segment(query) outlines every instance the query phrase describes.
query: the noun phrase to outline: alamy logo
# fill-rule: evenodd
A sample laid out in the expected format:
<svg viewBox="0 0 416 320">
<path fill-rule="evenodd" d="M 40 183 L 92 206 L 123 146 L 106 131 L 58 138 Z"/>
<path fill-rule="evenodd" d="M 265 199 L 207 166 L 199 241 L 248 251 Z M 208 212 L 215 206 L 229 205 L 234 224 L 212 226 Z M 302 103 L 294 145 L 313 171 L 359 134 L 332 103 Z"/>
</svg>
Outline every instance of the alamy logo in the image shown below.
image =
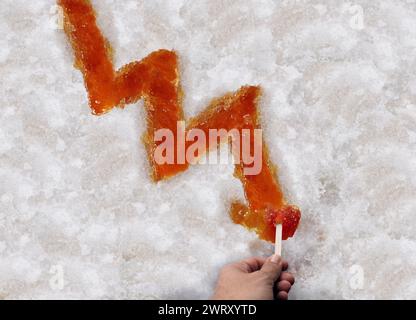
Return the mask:
<svg viewBox="0 0 416 320">
<path fill-rule="evenodd" d="M 256 129 L 252 132 L 248 129 L 239 130 L 235 129 L 228 131 L 224 129 L 209 129 L 207 136 L 203 130 L 196 128 L 190 129 L 187 133 L 185 130 L 185 121 L 177 121 L 176 139 L 173 131 L 169 129 L 160 129 L 156 131 L 154 136 L 155 142 L 161 142 L 157 146 L 154 152 L 154 160 L 158 165 L 171 164 L 219 164 L 227 164 L 231 163 L 236 164 L 244 163 L 243 174 L 247 176 L 254 175 L 258 175 L 262 169 L 262 129 Z M 231 159 L 229 152 L 221 152 L 224 149 L 220 149 L 220 154 L 212 150 L 218 150 L 219 143 L 229 140 L 231 148 Z M 206 153 L 207 148 L 212 152 Z M 253 132 L 254 137 L 250 137 Z"/>
</svg>

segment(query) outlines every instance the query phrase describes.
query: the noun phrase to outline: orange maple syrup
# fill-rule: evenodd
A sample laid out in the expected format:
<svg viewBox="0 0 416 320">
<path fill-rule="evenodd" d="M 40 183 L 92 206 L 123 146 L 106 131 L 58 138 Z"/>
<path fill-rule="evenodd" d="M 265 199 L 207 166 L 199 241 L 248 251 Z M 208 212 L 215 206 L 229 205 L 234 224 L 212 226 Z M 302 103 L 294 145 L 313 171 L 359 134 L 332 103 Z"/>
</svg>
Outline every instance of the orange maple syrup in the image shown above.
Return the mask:
<svg viewBox="0 0 416 320">
<path fill-rule="evenodd" d="M 75 54 L 75 66 L 81 70 L 88 93 L 90 106 L 94 115 L 100 115 L 110 111 L 115 106 L 123 107 L 144 98 L 147 115 L 147 131 L 144 141 L 152 170 L 152 178 L 156 181 L 164 180 L 186 170 L 190 163 L 158 164 L 154 158 L 154 152 L 159 143 L 154 140 L 154 133 L 160 129 L 168 129 L 177 135 L 177 122 L 184 120 L 182 105 L 182 91 L 180 85 L 178 67 L 178 57 L 174 51 L 160 50 L 152 53 L 141 61 L 131 63 L 116 71 L 113 64 L 111 47 L 101 32 L 97 25 L 95 12 L 89 0 L 58 0 L 59 5 L 63 8 L 65 20 L 65 31 L 69 38 Z M 246 175 L 244 170 L 245 164 L 237 164 L 235 168 L 235 176 L 242 182 L 248 206 L 238 201 L 232 204 L 230 214 L 233 221 L 255 231 L 261 239 L 274 242 L 275 236 L 275 223 L 283 223 L 283 239 L 293 236 L 300 218 L 300 211 L 296 207 L 287 205 L 276 177 L 276 170 L 270 162 L 267 149 L 263 142 L 262 161 L 262 169 L 258 175 Z M 257 101 L 260 95 L 260 88 L 253 86 L 242 87 L 235 94 L 228 94 L 221 98 L 213 100 L 208 108 L 196 117 L 189 120 L 186 130 L 199 129 L 208 135 L 209 129 L 250 130 L 250 145 L 254 144 L 254 130 L 261 128 L 257 108 Z"/>
</svg>

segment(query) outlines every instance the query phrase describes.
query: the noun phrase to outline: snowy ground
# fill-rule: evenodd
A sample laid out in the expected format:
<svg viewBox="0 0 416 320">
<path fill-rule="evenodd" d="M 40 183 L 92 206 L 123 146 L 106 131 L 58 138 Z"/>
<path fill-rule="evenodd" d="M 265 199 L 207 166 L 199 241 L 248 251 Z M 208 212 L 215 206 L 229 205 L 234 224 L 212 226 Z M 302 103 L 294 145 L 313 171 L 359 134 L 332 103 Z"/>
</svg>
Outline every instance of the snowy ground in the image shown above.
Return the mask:
<svg viewBox="0 0 416 320">
<path fill-rule="evenodd" d="M 323 298 L 416 298 L 416 72 L 416 0 L 301 1 L 235 0 L 94 0 L 102 29 L 114 47 L 117 66 L 142 58 L 158 48 L 175 49 L 180 57 L 186 116 L 193 116 L 203 110 L 211 99 L 246 84 L 260 84 L 264 89 L 261 110 L 266 139 L 274 162 L 280 166 L 280 177 L 290 199 L 302 208 L 303 220 L 295 238 L 285 243 L 284 254 L 298 278 L 291 297 L 300 299 Z M 145 129 L 141 102 L 98 118 L 90 114 L 81 75 L 73 67 L 72 53 L 62 30 L 57 28 L 54 1 L 1 0 L 0 13 L 0 298 L 207 298 L 211 294 L 219 267 L 230 261 L 252 255 L 269 255 L 273 248 L 230 220 L 228 210 L 232 197 L 243 197 L 240 182 L 232 178 L 232 166 L 198 166 L 171 180 L 157 185 L 150 182 L 144 148 L 139 139 Z"/>
</svg>

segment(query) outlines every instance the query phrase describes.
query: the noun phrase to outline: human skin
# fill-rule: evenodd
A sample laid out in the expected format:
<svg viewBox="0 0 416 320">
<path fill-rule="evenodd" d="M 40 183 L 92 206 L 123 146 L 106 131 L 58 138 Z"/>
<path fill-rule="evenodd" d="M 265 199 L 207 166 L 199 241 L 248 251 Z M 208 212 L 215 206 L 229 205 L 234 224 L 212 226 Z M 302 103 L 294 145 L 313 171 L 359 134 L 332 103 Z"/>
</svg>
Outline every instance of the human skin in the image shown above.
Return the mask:
<svg viewBox="0 0 416 320">
<path fill-rule="evenodd" d="M 288 294 L 295 281 L 294 277 L 291 273 L 286 271 L 288 268 L 288 262 L 284 260 L 278 255 L 274 255 L 268 258 L 254 257 L 227 265 L 221 269 L 212 300 L 274 300 L 272 299 L 284 300 L 288 300 Z"/>
</svg>

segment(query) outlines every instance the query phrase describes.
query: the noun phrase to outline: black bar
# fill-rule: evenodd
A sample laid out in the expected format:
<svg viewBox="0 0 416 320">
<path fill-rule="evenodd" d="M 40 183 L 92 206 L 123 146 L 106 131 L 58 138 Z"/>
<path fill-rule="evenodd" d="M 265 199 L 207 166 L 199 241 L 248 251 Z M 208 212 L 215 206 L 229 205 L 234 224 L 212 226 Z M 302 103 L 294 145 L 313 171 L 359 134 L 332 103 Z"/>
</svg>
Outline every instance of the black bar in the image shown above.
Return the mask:
<svg viewBox="0 0 416 320">
<path fill-rule="evenodd" d="M 284 302 L 262 301 L 161 301 L 156 301 L 4 301 L 0 302 L 0 314 L 5 315 L 6 311 L 15 318 L 21 316 L 27 315 L 31 317 L 38 316 L 44 319 L 50 318 L 57 319 L 70 317 L 76 319 L 87 317 L 95 317 L 92 319 L 113 317 L 117 319 L 194 319 L 217 319 L 221 318 L 228 319 L 290 319 L 302 316 L 308 317 L 313 316 L 335 319 L 339 317 L 349 317 L 353 319 L 366 315 L 372 318 L 377 315 L 396 319 L 402 313 L 412 314 L 416 306 L 415 301 L 288 301 Z"/>
</svg>

